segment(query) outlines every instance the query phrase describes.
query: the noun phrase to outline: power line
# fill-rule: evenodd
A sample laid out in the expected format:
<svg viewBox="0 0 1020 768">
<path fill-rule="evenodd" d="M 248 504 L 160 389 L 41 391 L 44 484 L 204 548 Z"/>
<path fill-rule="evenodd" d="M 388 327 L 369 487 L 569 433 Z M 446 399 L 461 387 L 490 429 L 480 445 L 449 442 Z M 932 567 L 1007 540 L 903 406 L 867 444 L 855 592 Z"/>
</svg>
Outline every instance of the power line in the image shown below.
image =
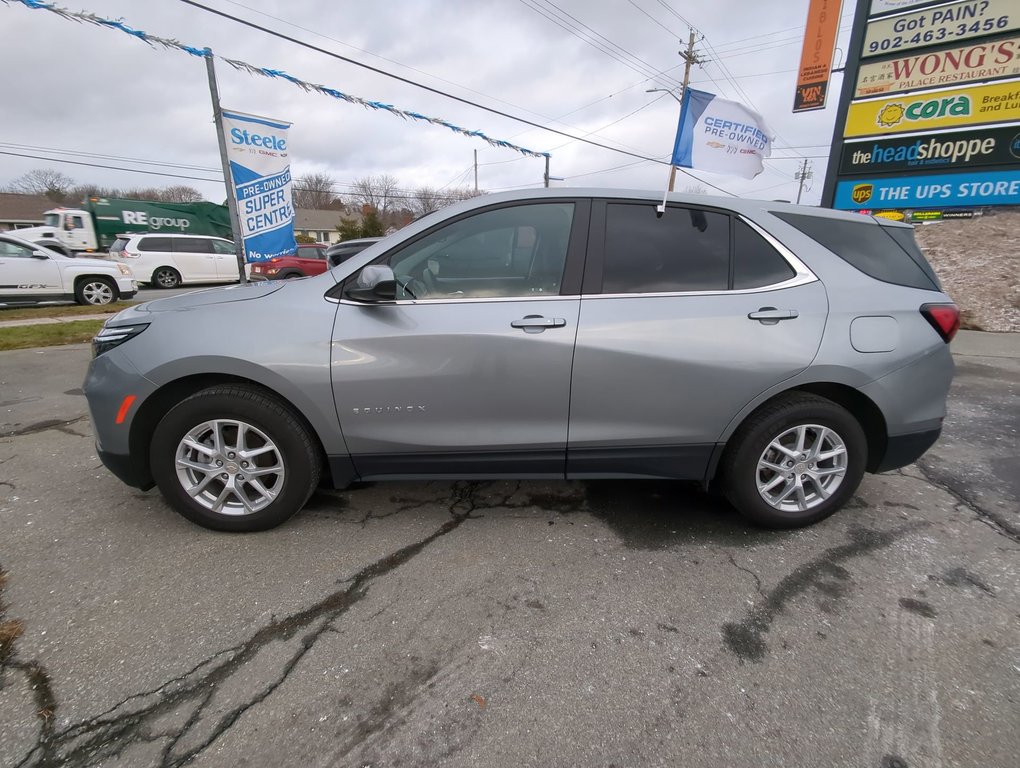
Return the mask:
<svg viewBox="0 0 1020 768">
<path fill-rule="evenodd" d="M 517 122 L 610 151 L 645 160 L 656 160 L 645 155 L 609 146 L 590 139 L 577 137 L 565 132 L 464 98 L 350 58 L 256 23 L 204 5 L 194 0 L 179 0 L 180 2 L 295 44 L 418 88 Z"/>
<path fill-rule="evenodd" d="M 41 160 L 48 162 L 123 171 L 145 175 L 158 176 L 223 184 L 223 178 L 210 178 L 168 173 L 151 170 L 117 166 L 73 160 L 0 150 L 0 155 L 20 157 Z M 389 194 L 388 198 L 397 199 L 412 200 L 416 198 L 412 190 L 404 188 L 395 188 L 395 192 L 403 192 L 412 194 Z M 341 193 L 345 192 L 349 193 L 356 188 L 353 183 L 339 182 L 333 182 L 333 186 L 344 187 Z M 296 191 L 320 191 L 316 189 L 293 184 L 292 189 Z M 453 194 L 435 196 L 442 199 L 451 200 L 460 200 L 460 196 Z M 457 178 L 465 175 L 460 173 Z"/>
<path fill-rule="evenodd" d="M 639 73 L 645 75 L 656 71 L 656 67 L 634 55 L 629 51 L 593 29 L 549 0 L 518 0 L 523 4 L 579 39 L 622 64 Z M 628 57 L 629 61 L 620 55 Z M 584 32 L 582 28 L 592 34 Z M 544 6 L 538 4 L 544 2 Z"/>
</svg>

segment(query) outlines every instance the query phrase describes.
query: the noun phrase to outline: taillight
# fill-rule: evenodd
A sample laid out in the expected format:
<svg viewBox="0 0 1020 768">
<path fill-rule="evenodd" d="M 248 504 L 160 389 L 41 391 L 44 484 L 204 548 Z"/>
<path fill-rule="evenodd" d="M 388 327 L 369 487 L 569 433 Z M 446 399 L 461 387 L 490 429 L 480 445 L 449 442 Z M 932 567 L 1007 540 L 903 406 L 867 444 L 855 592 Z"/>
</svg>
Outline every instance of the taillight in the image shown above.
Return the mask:
<svg viewBox="0 0 1020 768">
<path fill-rule="evenodd" d="M 925 304 L 920 307 L 920 312 L 938 333 L 947 344 L 954 338 L 960 326 L 960 312 L 957 305 L 950 303 L 945 304 Z"/>
<path fill-rule="evenodd" d="M 135 259 L 139 258 L 140 254 L 127 251 L 128 250 L 123 250 L 121 253 L 122 258 Z"/>
</svg>

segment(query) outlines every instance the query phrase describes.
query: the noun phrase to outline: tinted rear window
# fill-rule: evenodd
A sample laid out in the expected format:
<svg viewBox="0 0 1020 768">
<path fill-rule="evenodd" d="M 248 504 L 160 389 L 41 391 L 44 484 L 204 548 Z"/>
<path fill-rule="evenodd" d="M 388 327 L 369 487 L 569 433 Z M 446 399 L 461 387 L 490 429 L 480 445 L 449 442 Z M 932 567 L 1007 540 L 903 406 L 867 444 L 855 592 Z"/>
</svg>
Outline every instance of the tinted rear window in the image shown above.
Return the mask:
<svg viewBox="0 0 1020 768">
<path fill-rule="evenodd" d="M 938 286 L 930 267 L 926 270 L 922 268 L 916 258 L 906 251 L 889 232 L 892 228 L 883 227 L 864 217 L 860 222 L 817 216 L 779 212 L 774 212 L 775 216 L 799 230 L 865 274 L 884 282 L 928 290 L 937 290 Z M 923 261 L 919 251 L 917 255 Z"/>
<path fill-rule="evenodd" d="M 736 219 L 734 234 L 734 272 L 733 289 L 749 289 L 774 285 L 793 278 L 796 273 L 780 254 L 760 235 L 744 222 Z"/>
<path fill-rule="evenodd" d="M 194 253 L 213 253 L 212 241 L 208 240 L 196 238 L 173 238 L 173 248 L 175 252 Z"/>
<path fill-rule="evenodd" d="M 169 252 L 171 249 L 171 239 L 168 237 L 142 237 L 138 243 L 138 250 L 147 252 L 156 251 Z"/>
<path fill-rule="evenodd" d="M 122 252 L 125 248 L 128 242 L 127 238 L 117 238 L 111 246 L 110 253 L 118 253 Z"/>
<path fill-rule="evenodd" d="M 658 218 L 652 205 L 610 204 L 607 208 L 603 293 L 634 293 L 727 290 L 729 277 L 729 216 L 696 209 L 670 208 L 665 216 Z"/>
</svg>

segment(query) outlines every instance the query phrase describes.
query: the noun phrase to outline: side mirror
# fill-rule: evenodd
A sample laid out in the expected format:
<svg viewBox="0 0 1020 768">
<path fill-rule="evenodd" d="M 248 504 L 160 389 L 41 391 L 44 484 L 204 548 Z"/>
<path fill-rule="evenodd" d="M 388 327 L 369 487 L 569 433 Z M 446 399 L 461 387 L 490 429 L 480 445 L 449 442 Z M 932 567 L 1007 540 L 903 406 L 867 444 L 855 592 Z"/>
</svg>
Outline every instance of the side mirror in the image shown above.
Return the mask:
<svg viewBox="0 0 1020 768">
<path fill-rule="evenodd" d="M 49 254 L 42 250 L 34 250 L 31 255 L 33 258 L 42 259 L 49 259 Z"/>
<path fill-rule="evenodd" d="M 381 303 L 394 301 L 396 297 L 396 280 L 391 267 L 382 265 L 371 265 L 364 268 L 359 275 L 356 284 L 345 291 L 345 297 L 355 301 L 365 303 Z"/>
</svg>

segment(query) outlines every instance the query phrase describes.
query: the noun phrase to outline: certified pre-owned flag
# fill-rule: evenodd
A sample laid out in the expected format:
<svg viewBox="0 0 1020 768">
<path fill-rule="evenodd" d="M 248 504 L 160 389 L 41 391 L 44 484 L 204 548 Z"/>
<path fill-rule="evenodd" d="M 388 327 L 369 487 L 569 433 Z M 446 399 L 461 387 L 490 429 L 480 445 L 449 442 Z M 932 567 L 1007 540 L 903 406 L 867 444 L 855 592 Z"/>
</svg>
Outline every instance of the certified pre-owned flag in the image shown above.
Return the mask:
<svg viewBox="0 0 1020 768">
<path fill-rule="evenodd" d="M 739 176 L 750 179 L 763 172 L 763 160 L 771 155 L 771 132 L 762 117 L 756 112 L 737 102 L 722 99 L 713 94 L 688 88 L 683 95 L 679 124 L 671 163 L 677 166 Z"/>
<path fill-rule="evenodd" d="M 294 217 L 289 159 L 288 123 L 224 109 L 222 113 L 226 144 L 228 148 L 232 184 L 235 191 L 246 262 L 256 262 L 295 252 Z"/>
</svg>

